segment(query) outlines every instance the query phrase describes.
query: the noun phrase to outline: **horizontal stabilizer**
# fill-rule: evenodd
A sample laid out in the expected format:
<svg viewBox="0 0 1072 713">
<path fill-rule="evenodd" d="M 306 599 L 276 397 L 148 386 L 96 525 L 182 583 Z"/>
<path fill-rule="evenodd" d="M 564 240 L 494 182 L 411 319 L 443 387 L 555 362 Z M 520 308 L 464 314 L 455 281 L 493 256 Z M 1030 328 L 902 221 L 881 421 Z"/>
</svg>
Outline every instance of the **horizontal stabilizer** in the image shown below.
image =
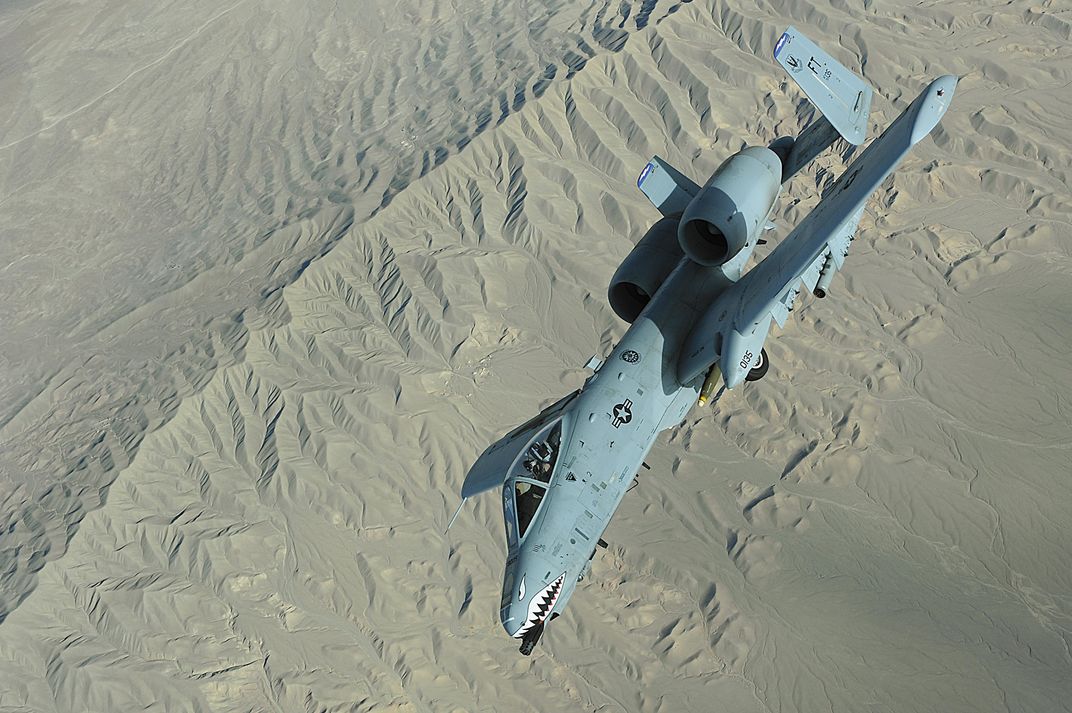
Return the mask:
<svg viewBox="0 0 1072 713">
<path fill-rule="evenodd" d="M 680 217 L 691 200 L 700 189 L 698 185 L 675 169 L 656 155 L 646 165 L 637 180 L 638 187 L 659 211 L 666 217 Z"/>
<path fill-rule="evenodd" d="M 775 46 L 774 55 L 776 59 L 841 136 L 854 145 L 861 145 L 866 138 L 867 124 L 873 91 L 871 87 L 863 80 L 841 65 L 823 50 L 793 27 L 789 27 L 780 38 Z"/>
</svg>

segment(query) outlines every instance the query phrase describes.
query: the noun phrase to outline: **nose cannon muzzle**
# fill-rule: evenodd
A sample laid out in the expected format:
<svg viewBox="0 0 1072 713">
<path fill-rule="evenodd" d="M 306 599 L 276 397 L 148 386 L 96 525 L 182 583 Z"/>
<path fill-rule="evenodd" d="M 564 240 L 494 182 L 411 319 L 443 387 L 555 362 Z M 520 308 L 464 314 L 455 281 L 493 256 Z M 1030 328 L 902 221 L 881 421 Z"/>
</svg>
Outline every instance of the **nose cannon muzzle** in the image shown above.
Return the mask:
<svg viewBox="0 0 1072 713">
<path fill-rule="evenodd" d="M 514 638 L 522 640 L 521 653 L 529 655 L 542 635 L 547 621 L 553 617 L 552 611 L 562 591 L 565 580 L 565 571 L 554 580 L 536 592 L 527 601 L 515 600 L 509 607 L 502 610 L 504 628 Z"/>
</svg>

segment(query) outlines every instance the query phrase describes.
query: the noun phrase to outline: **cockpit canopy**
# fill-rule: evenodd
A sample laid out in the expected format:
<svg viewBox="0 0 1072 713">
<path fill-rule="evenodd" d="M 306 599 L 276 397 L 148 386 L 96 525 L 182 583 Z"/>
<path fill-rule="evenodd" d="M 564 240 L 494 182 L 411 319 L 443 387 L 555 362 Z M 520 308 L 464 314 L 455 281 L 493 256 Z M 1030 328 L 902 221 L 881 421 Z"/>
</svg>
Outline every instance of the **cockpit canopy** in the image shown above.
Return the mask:
<svg viewBox="0 0 1072 713">
<path fill-rule="evenodd" d="M 486 449 L 469 470 L 464 481 L 461 494 L 464 500 L 478 494 L 501 486 L 511 477 L 530 445 L 541 439 L 540 435 L 551 430 L 551 426 L 562 419 L 568 408 L 580 392 L 576 391 L 564 397 L 525 423 L 516 428 Z M 547 436 L 542 436 L 545 441 Z"/>
<path fill-rule="evenodd" d="M 525 536 L 546 494 L 559 455 L 561 442 L 562 419 L 558 418 L 534 435 L 527 448 L 523 449 L 511 465 L 503 487 L 504 513 L 508 543 L 512 549 Z"/>
</svg>

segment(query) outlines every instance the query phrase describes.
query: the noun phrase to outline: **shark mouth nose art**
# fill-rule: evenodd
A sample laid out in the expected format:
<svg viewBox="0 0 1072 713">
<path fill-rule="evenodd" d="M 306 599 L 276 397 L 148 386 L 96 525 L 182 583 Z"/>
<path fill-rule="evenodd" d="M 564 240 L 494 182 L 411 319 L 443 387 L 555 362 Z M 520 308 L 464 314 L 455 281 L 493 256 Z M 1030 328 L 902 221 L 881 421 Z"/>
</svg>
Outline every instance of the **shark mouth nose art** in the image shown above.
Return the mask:
<svg viewBox="0 0 1072 713">
<path fill-rule="evenodd" d="M 559 597 L 564 582 L 565 571 L 559 577 L 542 590 L 533 596 L 528 605 L 528 611 L 524 623 L 517 632 L 513 633 L 513 638 L 521 638 L 534 627 L 543 622 Z"/>
</svg>

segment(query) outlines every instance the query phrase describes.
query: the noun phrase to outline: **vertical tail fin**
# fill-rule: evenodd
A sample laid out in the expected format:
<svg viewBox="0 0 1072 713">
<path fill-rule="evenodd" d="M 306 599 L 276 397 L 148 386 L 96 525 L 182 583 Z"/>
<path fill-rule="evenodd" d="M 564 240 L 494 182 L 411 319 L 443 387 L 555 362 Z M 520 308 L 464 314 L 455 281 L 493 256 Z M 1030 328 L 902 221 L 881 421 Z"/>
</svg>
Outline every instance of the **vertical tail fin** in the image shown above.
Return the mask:
<svg viewBox="0 0 1072 713">
<path fill-rule="evenodd" d="M 866 138 L 868 118 L 873 91 L 867 83 L 839 63 L 791 25 L 779 39 L 774 50 L 774 57 L 801 88 L 812 102 L 841 136 L 854 145 L 861 145 Z"/>
</svg>

